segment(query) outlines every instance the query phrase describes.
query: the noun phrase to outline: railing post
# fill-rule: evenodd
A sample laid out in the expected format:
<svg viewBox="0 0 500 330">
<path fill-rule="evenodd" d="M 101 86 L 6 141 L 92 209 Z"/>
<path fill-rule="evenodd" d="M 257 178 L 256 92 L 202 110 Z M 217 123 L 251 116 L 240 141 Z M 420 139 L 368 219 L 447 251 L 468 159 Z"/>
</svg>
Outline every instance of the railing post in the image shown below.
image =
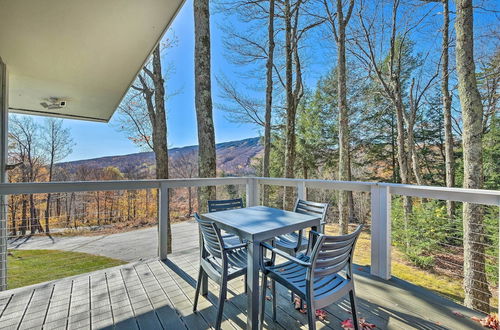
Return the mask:
<svg viewBox="0 0 500 330">
<path fill-rule="evenodd" d="M 378 184 L 371 187 L 371 270 L 371 274 L 387 280 L 391 278 L 391 202 L 390 187 Z"/>
<path fill-rule="evenodd" d="M 246 206 L 248 207 L 252 206 L 256 206 L 260 204 L 259 198 L 260 196 L 259 190 L 259 186 L 257 178 L 249 178 L 247 179 L 246 190 Z"/>
<path fill-rule="evenodd" d="M 158 233 L 158 250 L 159 258 L 163 260 L 167 258 L 168 250 L 168 232 L 169 212 L 169 189 L 166 182 L 161 182 L 159 191 L 159 201 L 158 208 L 159 206 Z"/>
<path fill-rule="evenodd" d="M 0 183 L 7 183 L 8 181 L 7 167 L 8 149 L 8 90 L 7 67 L 0 57 Z M 0 291 L 3 291 L 7 289 L 7 214 L 8 204 L 7 195 L 0 195 Z"/>
<path fill-rule="evenodd" d="M 307 193 L 306 182 L 305 180 L 301 180 L 297 185 L 297 198 L 303 200 L 307 200 Z"/>
</svg>

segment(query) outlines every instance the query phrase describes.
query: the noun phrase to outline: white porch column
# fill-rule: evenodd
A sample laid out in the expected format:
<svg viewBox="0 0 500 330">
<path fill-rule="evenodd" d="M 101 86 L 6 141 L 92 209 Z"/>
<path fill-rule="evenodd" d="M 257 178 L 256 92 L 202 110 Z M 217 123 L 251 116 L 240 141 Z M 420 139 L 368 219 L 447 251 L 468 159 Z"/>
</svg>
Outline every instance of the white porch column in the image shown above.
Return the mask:
<svg viewBox="0 0 500 330">
<path fill-rule="evenodd" d="M 159 258 L 162 260 L 167 258 L 168 250 L 168 233 L 169 211 L 169 189 L 166 182 L 161 182 L 160 185 L 158 203 L 159 210 L 158 215 L 158 250 Z"/>
<path fill-rule="evenodd" d="M 8 140 L 8 101 L 7 70 L 6 65 L 0 57 L 0 183 L 8 183 L 7 170 Z M 7 290 L 7 208 L 7 195 L 0 195 L 0 291 Z"/>
<path fill-rule="evenodd" d="M 387 186 L 377 184 L 371 187 L 371 235 L 371 274 L 384 279 L 391 279 L 391 197 L 389 187 Z"/>
<path fill-rule="evenodd" d="M 260 200 L 260 197 L 258 179 L 253 177 L 247 179 L 246 190 L 246 206 L 249 207 L 254 206 L 258 206 L 260 203 L 259 198 Z"/>
<path fill-rule="evenodd" d="M 307 193 L 306 182 L 304 179 L 297 184 L 297 198 L 303 200 L 307 200 Z"/>
</svg>

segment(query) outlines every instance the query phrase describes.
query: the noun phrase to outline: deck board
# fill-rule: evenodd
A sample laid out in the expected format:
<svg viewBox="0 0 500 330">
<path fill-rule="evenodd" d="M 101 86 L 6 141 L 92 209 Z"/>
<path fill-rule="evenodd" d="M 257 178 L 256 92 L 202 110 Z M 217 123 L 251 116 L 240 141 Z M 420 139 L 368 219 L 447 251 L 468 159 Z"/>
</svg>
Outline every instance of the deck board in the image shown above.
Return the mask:
<svg viewBox="0 0 500 330">
<path fill-rule="evenodd" d="M 218 286 L 210 280 L 208 299 L 200 298 L 197 314 L 192 312 L 199 257 L 197 228 L 194 223 L 186 222 L 178 225 L 173 225 L 174 250 L 167 261 L 152 259 L 50 282 L 0 293 L 0 329 L 210 329 L 214 326 L 218 291 Z M 360 315 L 381 329 L 480 329 L 478 324 L 466 318 L 456 317 L 451 311 L 456 310 L 466 315 L 475 315 L 471 311 L 444 298 L 397 279 L 384 281 L 371 277 L 364 266 L 364 271 L 357 271 L 355 277 Z M 307 317 L 293 308 L 288 291 L 278 285 L 278 303 L 277 324 L 271 321 L 271 301 L 267 301 L 264 328 L 280 330 L 307 329 Z M 231 330 L 245 328 L 247 303 L 242 277 L 229 282 L 228 300 L 225 304 L 222 328 Z M 326 321 L 317 321 L 317 329 L 340 329 L 340 321 L 351 318 L 349 301 L 345 299 L 325 309 L 329 313 Z"/>
</svg>

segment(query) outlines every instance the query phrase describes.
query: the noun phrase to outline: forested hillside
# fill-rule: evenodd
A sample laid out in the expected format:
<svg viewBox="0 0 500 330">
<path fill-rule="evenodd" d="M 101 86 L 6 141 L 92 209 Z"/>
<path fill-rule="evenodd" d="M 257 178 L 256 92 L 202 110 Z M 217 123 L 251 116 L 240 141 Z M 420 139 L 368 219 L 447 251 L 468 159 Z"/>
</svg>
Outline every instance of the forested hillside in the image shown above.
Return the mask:
<svg viewBox="0 0 500 330">
<path fill-rule="evenodd" d="M 258 138 L 251 138 L 242 140 L 216 144 L 217 158 L 217 167 L 220 172 L 229 175 L 235 175 L 239 176 L 246 175 L 255 174 L 255 169 L 252 165 L 252 160 L 261 153 L 262 147 Z M 93 169 L 103 169 L 107 167 L 116 167 L 122 172 L 130 172 L 147 173 L 147 170 L 154 174 L 155 158 L 153 152 L 141 152 L 127 155 L 112 156 L 66 162 L 56 164 L 56 167 L 74 173 L 81 167 L 85 167 Z M 172 164 L 177 164 L 181 165 L 182 162 L 191 163 L 197 163 L 196 157 L 198 150 L 198 146 L 187 146 L 185 147 L 169 149 L 169 157 Z"/>
</svg>

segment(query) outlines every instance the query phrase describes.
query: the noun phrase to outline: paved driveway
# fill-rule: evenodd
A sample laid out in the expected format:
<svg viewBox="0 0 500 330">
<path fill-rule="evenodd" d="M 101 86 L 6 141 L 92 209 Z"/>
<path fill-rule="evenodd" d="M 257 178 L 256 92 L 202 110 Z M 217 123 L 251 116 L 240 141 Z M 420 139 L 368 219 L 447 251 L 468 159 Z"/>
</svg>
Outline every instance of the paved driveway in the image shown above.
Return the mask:
<svg viewBox="0 0 500 330">
<path fill-rule="evenodd" d="M 156 257 L 158 240 L 157 226 L 122 233 L 94 236 L 73 236 L 69 237 L 53 236 L 37 236 L 20 238 L 13 240 L 9 240 L 8 249 L 53 249 L 69 251 L 76 251 L 105 256 L 130 262 L 140 260 L 144 260 Z M 173 244 L 174 252 L 182 252 L 182 249 L 197 248 L 198 244 L 198 235 L 196 226 L 194 226 L 193 221 L 187 221 L 180 223 L 172 224 Z"/>
</svg>

